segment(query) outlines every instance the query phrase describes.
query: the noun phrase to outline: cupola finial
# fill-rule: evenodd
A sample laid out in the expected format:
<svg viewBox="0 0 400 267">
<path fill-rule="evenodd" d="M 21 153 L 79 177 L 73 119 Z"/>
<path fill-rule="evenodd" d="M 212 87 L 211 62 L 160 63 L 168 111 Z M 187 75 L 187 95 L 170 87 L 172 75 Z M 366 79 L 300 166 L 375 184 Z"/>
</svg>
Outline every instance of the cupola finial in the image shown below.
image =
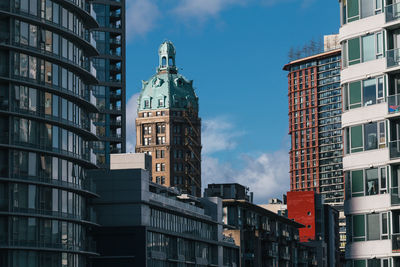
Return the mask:
<svg viewBox="0 0 400 267">
<path fill-rule="evenodd" d="M 158 71 L 169 70 L 174 70 L 176 73 L 177 69 L 175 63 L 175 57 L 176 53 L 175 48 L 172 42 L 170 41 L 164 41 L 161 45 L 159 49 L 159 64 Z"/>
</svg>

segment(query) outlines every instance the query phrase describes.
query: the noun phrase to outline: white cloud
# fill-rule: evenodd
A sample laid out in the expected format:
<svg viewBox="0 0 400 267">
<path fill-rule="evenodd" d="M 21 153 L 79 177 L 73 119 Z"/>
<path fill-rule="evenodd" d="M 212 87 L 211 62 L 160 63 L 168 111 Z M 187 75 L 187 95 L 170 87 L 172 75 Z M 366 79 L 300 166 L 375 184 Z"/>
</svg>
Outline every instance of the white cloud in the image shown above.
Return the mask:
<svg viewBox="0 0 400 267">
<path fill-rule="evenodd" d="M 244 133 L 236 127 L 228 117 L 218 117 L 213 119 L 204 120 L 203 124 L 202 139 L 203 148 L 202 167 L 202 183 L 204 188 L 211 183 L 238 183 L 250 187 L 250 191 L 254 192 L 254 199 L 256 203 L 267 203 L 268 199 L 274 197 L 281 198 L 283 193 L 286 193 L 289 189 L 289 161 L 288 150 L 286 147 L 286 142 L 282 142 L 284 147 L 276 151 L 268 153 L 246 153 L 239 156 L 232 162 L 224 162 L 212 155 L 214 152 L 233 150 L 238 144 L 236 139 Z"/>
<path fill-rule="evenodd" d="M 126 23 L 126 32 L 128 41 L 133 39 L 138 36 L 144 36 L 156 27 L 157 21 L 161 14 L 157 5 L 151 0 L 127 0 Z"/>
<path fill-rule="evenodd" d="M 204 156 L 202 160 L 202 182 L 204 187 L 211 183 L 238 183 L 243 185 L 249 187 L 251 192 L 254 192 L 254 203 L 266 203 L 271 198 L 281 198 L 283 194 L 289 191 L 289 159 L 287 149 L 282 149 L 271 153 L 264 153 L 260 155 L 245 154 L 241 156 L 239 160 L 243 162 L 241 169 L 237 169 L 234 163 L 226 162 L 222 162 L 218 159 L 211 157 Z"/>
<path fill-rule="evenodd" d="M 126 132 L 127 130 L 126 137 L 126 150 L 128 153 L 131 152 L 135 152 L 136 138 L 136 131 L 135 122 L 137 115 L 137 101 L 140 94 L 136 93 L 137 94 L 132 95 L 130 99 L 128 100 L 126 110 Z"/>
<path fill-rule="evenodd" d="M 238 5 L 238 4 L 242 5 L 246 3 L 246 1 L 240 0 L 180 0 L 178 6 L 172 11 L 182 17 L 191 18 L 195 17 L 199 19 L 205 19 L 208 17 L 212 17 L 218 15 L 221 11 L 234 5 Z"/>
<path fill-rule="evenodd" d="M 243 132 L 235 131 L 234 127 L 229 118 L 225 117 L 217 117 L 212 119 L 203 120 L 202 137 L 203 150 L 202 151 L 203 154 L 209 154 L 220 151 L 225 150 L 230 150 L 236 147 L 237 144 L 235 138 L 243 134 Z"/>
</svg>

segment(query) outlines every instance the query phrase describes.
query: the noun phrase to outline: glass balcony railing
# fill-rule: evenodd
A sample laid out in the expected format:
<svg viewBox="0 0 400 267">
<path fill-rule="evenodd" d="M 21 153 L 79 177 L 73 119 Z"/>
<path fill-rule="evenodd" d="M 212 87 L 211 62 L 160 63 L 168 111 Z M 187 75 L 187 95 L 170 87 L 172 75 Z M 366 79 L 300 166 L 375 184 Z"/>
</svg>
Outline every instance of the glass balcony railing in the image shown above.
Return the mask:
<svg viewBox="0 0 400 267">
<path fill-rule="evenodd" d="M 396 20 L 400 18 L 400 3 L 394 3 L 396 4 L 389 5 L 385 7 L 386 21 L 386 22 L 390 22 Z"/>
<path fill-rule="evenodd" d="M 387 97 L 388 109 L 388 113 L 391 114 L 399 113 L 400 111 L 400 94 L 396 94 L 398 95 L 391 95 Z"/>
<path fill-rule="evenodd" d="M 398 66 L 400 65 L 400 50 L 399 48 L 395 48 L 395 49 L 388 50 L 387 53 L 386 57 L 387 59 L 387 67 L 391 67 Z"/>
<path fill-rule="evenodd" d="M 392 251 L 400 252 L 400 233 L 393 233 L 392 236 Z"/>
<path fill-rule="evenodd" d="M 400 140 L 397 140 L 389 142 L 389 145 L 390 159 L 393 159 L 400 158 Z"/>
</svg>

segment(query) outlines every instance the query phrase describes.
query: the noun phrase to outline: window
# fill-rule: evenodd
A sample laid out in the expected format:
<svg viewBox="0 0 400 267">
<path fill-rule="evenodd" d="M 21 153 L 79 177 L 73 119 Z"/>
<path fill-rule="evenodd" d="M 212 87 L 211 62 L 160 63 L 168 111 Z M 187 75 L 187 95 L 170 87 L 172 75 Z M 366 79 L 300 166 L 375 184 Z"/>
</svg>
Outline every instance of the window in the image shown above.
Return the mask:
<svg viewBox="0 0 400 267">
<path fill-rule="evenodd" d="M 159 99 L 158 102 L 158 106 L 160 107 L 164 107 L 164 99 L 162 98 L 163 99 Z"/>
<path fill-rule="evenodd" d="M 353 217 L 352 215 L 353 223 L 352 221 L 353 230 L 352 228 L 353 236 L 353 242 L 360 241 L 365 241 L 365 215 L 355 215 Z"/>
<path fill-rule="evenodd" d="M 382 4 L 381 0 L 346 0 L 348 1 L 343 0 L 341 4 L 342 8 L 342 23 L 344 24 L 364 18 L 372 16 L 378 14 L 382 13 Z"/>
<path fill-rule="evenodd" d="M 363 151 L 387 147 L 386 146 L 385 121 L 375 122 L 362 125 L 353 126 L 346 130 L 346 140 L 347 138 L 346 147 L 346 151 L 352 153 Z"/>
<path fill-rule="evenodd" d="M 375 36 L 373 35 L 366 35 L 368 36 L 364 36 L 361 38 L 362 42 L 362 56 L 363 62 L 369 61 L 375 59 L 376 59 L 375 46 Z M 371 2 L 370 0 L 367 1 Z"/>
<path fill-rule="evenodd" d="M 165 133 L 166 125 L 164 124 L 158 124 L 157 127 L 157 132 L 158 134 Z"/>
<path fill-rule="evenodd" d="M 165 158 L 165 150 L 156 150 L 156 158 Z"/>
<path fill-rule="evenodd" d="M 151 144 L 151 137 L 147 138 L 148 137 L 144 138 L 144 145 L 147 146 Z"/>
<path fill-rule="evenodd" d="M 165 144 L 166 142 L 166 137 L 164 136 L 160 136 L 158 137 L 157 138 L 157 144 Z"/>
<path fill-rule="evenodd" d="M 365 170 L 366 186 L 366 195 L 374 195 L 379 194 L 379 183 L 378 170 L 377 168 L 373 168 L 371 169 L 367 169 Z"/>
<path fill-rule="evenodd" d="M 358 126 L 356 126 L 350 127 L 350 131 L 351 153 L 356 152 L 362 151 L 363 142 L 362 135 L 362 126 L 360 125 Z"/>
<path fill-rule="evenodd" d="M 144 100 L 144 108 L 150 108 L 150 100 Z"/>
<path fill-rule="evenodd" d="M 364 191 L 363 174 L 363 170 L 358 170 L 356 171 L 351 171 L 351 183 L 352 193 L 352 197 L 364 196 Z"/>
<path fill-rule="evenodd" d="M 143 134 L 146 135 L 153 133 L 152 132 L 152 126 L 144 126 L 143 129 Z"/>
<path fill-rule="evenodd" d="M 368 214 L 366 215 L 367 221 L 367 240 L 380 240 L 380 214 Z"/>
<path fill-rule="evenodd" d="M 366 62 L 371 60 L 378 59 L 383 57 L 383 37 L 382 32 L 376 32 L 378 33 L 357 37 L 349 40 L 343 44 L 343 55 L 347 57 L 343 57 L 343 67 L 349 66 L 363 62 Z"/>
<path fill-rule="evenodd" d="M 161 171 L 165 171 L 165 163 L 161 163 Z"/>
<path fill-rule="evenodd" d="M 161 170 L 161 163 L 157 163 L 156 166 L 156 172 L 160 172 Z"/>
<path fill-rule="evenodd" d="M 387 168 L 385 165 L 384 167 L 374 168 L 370 168 L 362 170 L 354 170 L 347 173 L 346 176 L 350 175 L 351 187 L 351 197 L 369 196 L 374 195 L 381 194 L 385 194 L 388 192 L 387 187 Z M 347 187 L 346 190 L 350 190 Z M 349 196 L 350 198 L 350 194 L 346 194 Z"/>
<path fill-rule="evenodd" d="M 377 131 L 377 123 L 370 123 L 364 125 L 364 150 L 368 150 L 377 149 L 378 147 L 377 142 L 378 144 Z"/>
</svg>

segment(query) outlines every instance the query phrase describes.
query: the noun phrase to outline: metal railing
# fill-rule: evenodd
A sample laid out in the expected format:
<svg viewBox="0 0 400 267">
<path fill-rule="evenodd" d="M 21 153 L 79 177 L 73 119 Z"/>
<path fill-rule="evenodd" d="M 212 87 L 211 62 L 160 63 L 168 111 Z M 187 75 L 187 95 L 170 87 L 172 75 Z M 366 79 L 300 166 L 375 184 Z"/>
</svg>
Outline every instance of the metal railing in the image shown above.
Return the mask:
<svg viewBox="0 0 400 267">
<path fill-rule="evenodd" d="M 393 95 L 387 96 L 388 109 L 388 113 L 391 114 L 397 113 L 400 112 L 400 94 L 395 94 L 397 95 Z"/>
<path fill-rule="evenodd" d="M 400 158 L 400 140 L 397 140 L 389 142 L 389 149 L 390 159 L 393 159 Z"/>
<path fill-rule="evenodd" d="M 179 208 L 183 210 L 185 210 L 199 214 L 204 215 L 204 210 L 190 204 L 185 203 L 169 198 L 163 196 L 155 193 L 149 192 L 150 195 L 149 200 L 151 200 L 166 205 L 173 207 Z"/>
<path fill-rule="evenodd" d="M 385 16 L 386 22 L 390 22 L 396 20 L 400 18 L 400 3 L 394 3 L 394 4 L 386 6 L 385 9 Z"/>
<path fill-rule="evenodd" d="M 392 236 L 392 251 L 400 252 L 400 233 L 393 233 Z"/>
<path fill-rule="evenodd" d="M 400 49 L 398 48 L 394 48 L 396 49 L 387 50 L 386 58 L 387 60 L 387 67 L 391 67 L 398 66 L 400 65 Z"/>
</svg>

